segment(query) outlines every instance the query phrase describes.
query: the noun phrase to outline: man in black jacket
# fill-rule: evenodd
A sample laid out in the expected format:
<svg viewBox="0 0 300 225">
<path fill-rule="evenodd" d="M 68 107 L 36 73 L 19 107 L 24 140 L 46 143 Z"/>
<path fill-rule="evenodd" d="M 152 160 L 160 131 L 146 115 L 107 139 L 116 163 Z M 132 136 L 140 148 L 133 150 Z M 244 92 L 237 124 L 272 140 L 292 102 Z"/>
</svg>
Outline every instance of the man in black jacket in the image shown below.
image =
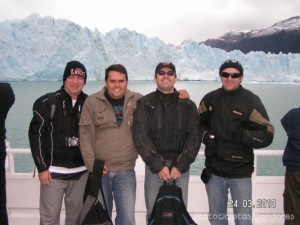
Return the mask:
<svg viewBox="0 0 300 225">
<path fill-rule="evenodd" d="M 253 148 L 261 148 L 266 147 L 272 143 L 274 132 L 273 126 L 270 122 L 266 111 L 259 97 L 241 86 L 241 82 L 243 78 L 243 68 L 239 61 L 233 60 L 226 60 L 218 70 L 223 87 L 206 94 L 200 103 L 199 109 L 200 117 L 200 136 L 204 144 L 206 145 L 205 152 L 206 159 L 205 164 L 207 172 L 204 180 L 209 202 L 209 220 L 212 225 L 227 225 L 227 207 L 233 207 L 234 216 L 236 225 L 252 225 L 252 187 L 251 176 L 254 170 L 254 159 Z M 232 198 L 228 200 L 228 189 L 230 190 Z"/>
<path fill-rule="evenodd" d="M 5 144 L 6 134 L 5 121 L 9 110 L 13 104 L 15 100 L 15 96 L 13 90 L 10 85 L 11 84 L 5 83 L 0 83 L 0 224 L 3 225 L 8 225 L 8 219 L 6 205 L 6 182 L 5 169 L 6 147 L 6 142 Z"/>
<path fill-rule="evenodd" d="M 189 174 L 190 163 L 194 162 L 200 147 L 200 139 L 198 135 L 198 126 L 199 122 L 196 104 L 189 99 L 179 99 L 177 90 L 173 87 L 176 81 L 176 70 L 174 65 L 169 62 L 160 62 L 155 69 L 155 80 L 157 84 L 157 90 L 141 98 L 137 103 L 137 107 L 134 113 L 133 124 L 133 140 L 136 149 L 146 164 L 145 184 L 145 199 L 147 211 L 147 219 L 150 215 L 157 195 L 160 187 L 164 181 L 168 181 L 176 180 L 176 184 L 182 188 L 183 194 L 183 200 L 187 205 Z"/>
<path fill-rule="evenodd" d="M 30 124 L 29 131 L 29 138 L 32 155 L 39 174 L 40 185 L 40 225 L 60 225 L 60 214 L 63 198 L 65 203 L 66 214 L 65 225 L 74 225 L 83 202 L 83 196 L 84 188 L 87 178 L 87 169 L 85 166 L 80 152 L 78 135 L 79 129 L 79 121 L 82 107 L 87 96 L 82 90 L 86 82 L 87 74 L 84 65 L 77 61 L 72 61 L 67 63 L 63 77 L 63 81 L 64 85 L 54 93 L 50 93 L 42 96 L 36 100 L 33 106 L 33 117 Z M 53 106 L 55 109 L 53 113 Z"/>
</svg>

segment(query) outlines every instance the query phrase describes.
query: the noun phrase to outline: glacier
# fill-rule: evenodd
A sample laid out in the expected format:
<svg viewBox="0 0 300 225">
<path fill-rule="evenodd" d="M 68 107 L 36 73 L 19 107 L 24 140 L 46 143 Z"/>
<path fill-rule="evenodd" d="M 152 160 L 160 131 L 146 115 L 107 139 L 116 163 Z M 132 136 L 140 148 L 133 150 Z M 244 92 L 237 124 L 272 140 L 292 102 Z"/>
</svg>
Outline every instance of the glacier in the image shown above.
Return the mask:
<svg viewBox="0 0 300 225">
<path fill-rule="evenodd" d="M 165 43 L 157 37 L 148 37 L 143 34 L 123 28 L 115 29 L 103 35 L 98 29 L 92 30 L 80 26 L 71 21 L 60 19 L 55 19 L 50 16 L 42 17 L 37 14 L 33 14 L 21 20 L 8 20 L 0 23 L 0 66 L 2 70 L 0 76 L 0 81 L 18 81 L 61 80 L 64 68 L 67 62 L 71 60 L 79 60 L 87 67 L 88 80 L 103 80 L 105 68 L 114 63 L 121 63 L 127 68 L 130 80 L 153 80 L 155 66 L 161 61 L 172 61 L 176 67 L 178 79 L 183 80 L 192 80 L 215 81 L 219 79 L 218 70 L 221 64 L 228 59 L 238 59 L 244 67 L 244 82 L 293 82 L 300 83 L 300 54 L 275 54 L 259 52 L 251 52 L 245 55 L 240 51 L 227 52 L 223 50 L 209 47 L 191 40 L 182 42 L 179 46 Z"/>
</svg>

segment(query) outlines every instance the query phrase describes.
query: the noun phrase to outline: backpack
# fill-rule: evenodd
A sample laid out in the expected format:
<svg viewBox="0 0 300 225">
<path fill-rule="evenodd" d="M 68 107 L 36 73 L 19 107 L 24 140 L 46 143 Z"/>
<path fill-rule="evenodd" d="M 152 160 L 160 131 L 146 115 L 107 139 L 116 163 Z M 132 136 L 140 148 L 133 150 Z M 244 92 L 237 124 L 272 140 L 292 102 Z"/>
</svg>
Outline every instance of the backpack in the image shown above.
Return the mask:
<svg viewBox="0 0 300 225">
<path fill-rule="evenodd" d="M 83 196 L 84 203 L 79 213 L 76 223 L 76 225 L 113 225 L 112 221 L 108 213 L 105 199 L 102 186 L 102 174 L 104 165 L 104 161 L 99 160 L 95 159 L 94 163 L 93 172 L 89 174 L 84 193 L 84 198 Z M 99 191 L 101 193 L 105 207 L 104 208 L 100 201 L 99 203 L 98 196 Z"/>
<path fill-rule="evenodd" d="M 182 189 L 176 185 L 175 180 L 174 179 L 173 184 L 168 184 L 165 182 L 160 188 L 150 217 L 148 220 L 148 225 L 197 225 L 193 220 L 187 211 L 187 210 L 182 198 Z"/>
<path fill-rule="evenodd" d="M 51 93 L 47 93 L 48 98 L 51 106 L 50 113 L 50 118 L 52 121 L 55 112 L 56 106 L 56 97 L 55 92 L 49 92 Z"/>
</svg>

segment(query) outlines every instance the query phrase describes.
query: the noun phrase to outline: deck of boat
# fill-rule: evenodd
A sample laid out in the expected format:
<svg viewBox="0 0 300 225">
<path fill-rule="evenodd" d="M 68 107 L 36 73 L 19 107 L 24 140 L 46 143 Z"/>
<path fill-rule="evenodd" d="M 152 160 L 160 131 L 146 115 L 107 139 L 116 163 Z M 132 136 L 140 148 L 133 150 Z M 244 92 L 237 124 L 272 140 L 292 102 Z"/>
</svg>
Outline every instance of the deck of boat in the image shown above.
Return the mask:
<svg viewBox="0 0 300 225">
<path fill-rule="evenodd" d="M 10 225 L 39 225 L 39 182 L 37 178 L 33 178 L 31 173 L 16 173 L 14 167 L 14 154 L 30 154 L 29 149 L 13 149 L 8 149 L 7 172 L 7 203 Z M 256 176 L 256 170 L 252 178 L 253 191 L 253 225 L 281 225 L 284 223 L 283 202 L 282 194 L 284 189 L 284 176 Z M 189 189 L 188 210 L 195 221 L 200 225 L 209 225 L 208 218 L 208 202 L 204 185 L 198 176 L 190 176 Z M 137 183 L 136 220 L 136 225 L 142 225 L 146 224 L 145 219 L 146 212 L 144 200 L 144 165 L 142 160 L 138 159 L 136 167 L 137 179 Z M 255 159 L 259 156 L 280 156 L 284 152 L 281 150 L 255 150 Z M 234 224 L 233 220 L 232 209 L 228 208 L 230 224 Z M 61 216 L 61 224 L 64 224 L 64 207 Z M 200 157 L 204 157 L 203 152 L 199 152 Z"/>
</svg>

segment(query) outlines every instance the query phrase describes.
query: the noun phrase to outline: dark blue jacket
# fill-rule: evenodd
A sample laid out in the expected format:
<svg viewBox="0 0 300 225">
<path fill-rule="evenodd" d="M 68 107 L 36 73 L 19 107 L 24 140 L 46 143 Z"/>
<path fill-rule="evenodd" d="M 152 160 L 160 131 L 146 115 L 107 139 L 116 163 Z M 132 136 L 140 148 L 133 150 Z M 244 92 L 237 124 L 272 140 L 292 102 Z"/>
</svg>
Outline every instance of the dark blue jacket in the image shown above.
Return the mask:
<svg viewBox="0 0 300 225">
<path fill-rule="evenodd" d="M 284 151 L 283 158 L 282 158 L 284 166 L 286 166 L 286 170 L 289 172 L 300 172 L 300 108 L 295 108 L 291 110 L 281 119 L 281 123 L 287 134 L 288 138 L 286 146 Z"/>
</svg>

